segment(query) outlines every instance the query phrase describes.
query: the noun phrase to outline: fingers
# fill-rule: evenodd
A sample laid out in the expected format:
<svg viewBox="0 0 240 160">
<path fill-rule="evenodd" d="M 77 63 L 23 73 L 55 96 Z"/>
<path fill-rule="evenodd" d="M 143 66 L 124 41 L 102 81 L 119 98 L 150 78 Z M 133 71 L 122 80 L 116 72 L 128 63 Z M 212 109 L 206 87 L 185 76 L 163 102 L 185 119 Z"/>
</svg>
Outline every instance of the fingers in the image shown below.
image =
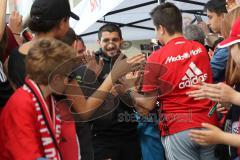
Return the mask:
<svg viewBox="0 0 240 160">
<path fill-rule="evenodd" d="M 217 107 L 217 112 L 224 114 L 225 114 L 229 111 L 225 108 L 226 107 L 221 104 L 218 104 Z"/>
<path fill-rule="evenodd" d="M 220 101 L 221 96 L 217 94 L 208 92 L 200 91 L 190 91 L 192 92 L 188 94 L 190 98 L 191 97 L 192 97 L 196 100 L 207 99 L 205 98 L 215 101 Z"/>
<path fill-rule="evenodd" d="M 203 100 L 207 98 L 204 97 L 196 97 L 198 98 L 194 98 L 194 100 Z"/>
<path fill-rule="evenodd" d="M 202 82 L 202 85 L 197 85 L 192 87 L 198 89 L 198 90 L 191 91 L 186 93 L 189 97 L 193 97 L 196 100 L 201 100 L 207 98 L 214 101 L 220 101 L 221 97 L 221 86 L 217 84 L 210 84 Z"/>
<path fill-rule="evenodd" d="M 207 145 L 209 144 L 206 137 L 207 137 L 207 132 L 209 131 L 203 130 L 191 130 L 189 135 L 192 140 L 202 145 Z"/>
<path fill-rule="evenodd" d="M 113 81 L 117 80 L 120 76 L 121 77 L 126 74 L 132 71 L 141 70 L 139 69 L 143 68 L 141 63 L 145 61 L 145 59 L 144 55 L 140 54 L 142 55 L 139 54 L 139 55 L 134 56 L 130 58 L 126 58 L 122 60 L 119 59 L 122 59 L 123 55 L 120 55 L 117 60 L 114 64 L 113 68 L 112 69 L 111 74 L 114 76 L 111 78 L 115 79 Z"/>
<path fill-rule="evenodd" d="M 201 89 L 202 85 L 193 85 L 189 87 L 192 87 L 190 88 Z"/>
<path fill-rule="evenodd" d="M 190 137 L 195 138 L 201 139 L 205 139 L 205 135 L 206 136 L 208 131 L 206 130 L 199 130 L 201 129 L 197 130 L 199 129 L 193 129 L 195 130 L 191 130 L 190 133 Z"/>
<path fill-rule="evenodd" d="M 91 57 L 94 55 L 91 55 L 91 53 L 88 49 L 85 54 L 84 53 L 84 57 L 87 64 L 89 62 L 94 59 Z M 94 56 L 94 58 L 95 58 L 95 57 Z"/>
<path fill-rule="evenodd" d="M 12 32 L 16 33 L 20 33 L 22 29 L 22 15 L 20 15 L 18 11 L 14 10 L 11 14 L 9 18 L 9 26 L 12 31 Z"/>
<path fill-rule="evenodd" d="M 93 51 L 87 50 L 83 55 L 83 60 L 85 63 L 86 64 L 91 62 L 95 62 L 96 63 L 95 53 L 94 55 Z"/>
<path fill-rule="evenodd" d="M 85 56 L 83 55 L 78 55 L 76 58 L 79 65 L 82 64 L 80 65 L 85 65 L 86 63 Z"/>
<path fill-rule="evenodd" d="M 128 61 L 126 62 L 131 64 L 131 71 L 135 71 L 144 70 L 145 62 L 144 64 L 145 60 L 145 57 L 142 57 L 142 55 L 139 55 L 130 60 L 126 60 Z"/>
<path fill-rule="evenodd" d="M 218 111 L 217 112 L 221 113 L 222 114 L 227 114 L 228 112 L 228 110 L 224 108 L 220 108 L 216 110 Z"/>
<path fill-rule="evenodd" d="M 196 100 L 200 100 L 208 98 L 206 94 L 207 93 L 205 93 L 201 90 L 194 90 L 196 91 L 191 91 L 186 93 L 189 97 L 193 97 L 195 101 Z"/>
<path fill-rule="evenodd" d="M 202 126 L 207 129 L 212 130 L 219 129 L 217 127 L 211 124 L 207 123 L 202 123 Z"/>
<path fill-rule="evenodd" d="M 189 95 L 191 97 L 196 97 L 196 95 L 202 93 L 202 91 L 200 90 L 193 90 L 195 91 L 190 91 L 185 94 Z"/>
<path fill-rule="evenodd" d="M 201 145 L 205 146 L 210 145 L 210 144 L 206 142 L 206 140 L 199 138 L 195 138 L 191 137 L 191 141 L 192 140 Z"/>
<path fill-rule="evenodd" d="M 210 88 L 214 90 L 215 88 L 216 90 L 216 91 L 220 89 L 221 89 L 221 84 L 220 86 L 221 83 L 216 84 L 204 83 L 203 81 L 203 86 L 207 87 L 205 88 Z"/>
<path fill-rule="evenodd" d="M 128 79 L 132 79 L 137 78 L 141 75 L 139 75 L 139 71 L 135 71 L 137 72 L 131 72 L 129 73 L 125 76 L 126 80 Z"/>
<path fill-rule="evenodd" d="M 102 58 L 101 58 L 100 57 L 99 64 L 102 68 L 104 64 L 104 62 Z"/>
<path fill-rule="evenodd" d="M 15 20 L 20 23 L 22 22 L 22 18 L 23 16 L 19 14 L 19 12 L 15 10 L 11 13 L 10 18 Z"/>
<path fill-rule="evenodd" d="M 145 61 L 145 56 L 143 54 L 139 54 L 130 58 L 127 58 L 127 62 L 130 63 L 141 63 Z"/>
</svg>

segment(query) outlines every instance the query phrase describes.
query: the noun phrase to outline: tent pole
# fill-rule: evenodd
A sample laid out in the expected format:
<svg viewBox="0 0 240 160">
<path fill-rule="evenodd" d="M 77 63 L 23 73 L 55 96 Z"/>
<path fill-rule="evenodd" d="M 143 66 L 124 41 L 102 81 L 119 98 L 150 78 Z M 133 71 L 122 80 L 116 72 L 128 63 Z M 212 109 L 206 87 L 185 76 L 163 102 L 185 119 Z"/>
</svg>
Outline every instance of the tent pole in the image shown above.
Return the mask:
<svg viewBox="0 0 240 160">
<path fill-rule="evenodd" d="M 158 0 L 158 4 L 166 3 L 165 2 L 166 0 Z"/>
</svg>

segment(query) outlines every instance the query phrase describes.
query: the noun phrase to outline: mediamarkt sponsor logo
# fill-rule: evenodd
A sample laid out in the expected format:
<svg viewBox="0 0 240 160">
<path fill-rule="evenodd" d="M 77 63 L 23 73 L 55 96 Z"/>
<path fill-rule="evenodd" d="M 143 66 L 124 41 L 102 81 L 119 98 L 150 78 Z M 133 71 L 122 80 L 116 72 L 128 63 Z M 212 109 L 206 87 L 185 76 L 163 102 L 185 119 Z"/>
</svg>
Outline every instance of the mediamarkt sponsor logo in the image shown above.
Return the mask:
<svg viewBox="0 0 240 160">
<path fill-rule="evenodd" d="M 182 89 L 186 87 L 189 87 L 193 85 L 199 84 L 200 82 L 204 82 L 207 78 L 208 75 L 207 74 L 203 74 L 203 75 L 193 77 L 193 78 L 187 80 L 180 83 L 179 84 L 179 88 Z"/>
<path fill-rule="evenodd" d="M 190 52 L 186 52 L 181 55 L 179 55 L 175 57 L 172 56 L 168 57 L 166 61 L 165 60 L 165 64 L 174 62 L 179 61 L 180 61 L 190 58 L 192 56 L 193 56 L 197 55 L 203 51 L 201 50 L 203 49 L 199 48 L 195 50 L 191 50 Z"/>
</svg>

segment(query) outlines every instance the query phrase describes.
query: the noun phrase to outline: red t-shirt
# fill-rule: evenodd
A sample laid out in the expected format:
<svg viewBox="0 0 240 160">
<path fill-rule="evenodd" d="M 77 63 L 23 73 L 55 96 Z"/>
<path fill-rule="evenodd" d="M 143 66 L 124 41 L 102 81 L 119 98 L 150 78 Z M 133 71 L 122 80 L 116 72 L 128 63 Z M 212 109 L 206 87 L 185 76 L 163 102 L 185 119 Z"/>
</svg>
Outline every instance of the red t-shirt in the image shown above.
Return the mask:
<svg viewBox="0 0 240 160">
<path fill-rule="evenodd" d="M 170 41 L 163 47 L 150 55 L 147 61 L 147 65 L 146 65 L 142 92 L 147 92 L 159 89 L 159 100 L 162 104 L 162 109 L 163 114 L 160 115 L 160 122 L 159 124 L 162 135 L 169 135 L 192 128 L 200 128 L 202 122 L 206 122 L 217 125 L 217 118 L 216 113 L 209 117 L 208 114 L 214 103 L 209 100 L 204 100 L 196 101 L 192 98 L 187 96 L 185 93 L 192 90 L 191 85 L 197 84 L 201 81 L 212 83 L 212 75 L 208 55 L 206 49 L 202 45 L 197 42 L 187 40 L 182 37 L 178 37 Z"/>
</svg>

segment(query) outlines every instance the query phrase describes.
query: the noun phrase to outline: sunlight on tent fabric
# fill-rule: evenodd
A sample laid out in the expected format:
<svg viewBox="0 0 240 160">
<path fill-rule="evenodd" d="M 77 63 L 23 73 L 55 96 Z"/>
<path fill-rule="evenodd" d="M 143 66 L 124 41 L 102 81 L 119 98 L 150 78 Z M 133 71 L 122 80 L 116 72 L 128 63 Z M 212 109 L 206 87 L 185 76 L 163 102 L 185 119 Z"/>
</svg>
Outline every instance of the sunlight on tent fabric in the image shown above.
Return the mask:
<svg viewBox="0 0 240 160">
<path fill-rule="evenodd" d="M 31 7 L 32 4 L 34 0 L 8 0 L 7 10 L 7 14 L 10 14 L 13 10 L 17 9 L 20 13 L 22 16 L 23 14 L 23 20 L 25 21 L 29 14 Z M 78 4 L 81 0 L 69 0 L 69 1 L 71 8 L 72 8 Z"/>
</svg>

